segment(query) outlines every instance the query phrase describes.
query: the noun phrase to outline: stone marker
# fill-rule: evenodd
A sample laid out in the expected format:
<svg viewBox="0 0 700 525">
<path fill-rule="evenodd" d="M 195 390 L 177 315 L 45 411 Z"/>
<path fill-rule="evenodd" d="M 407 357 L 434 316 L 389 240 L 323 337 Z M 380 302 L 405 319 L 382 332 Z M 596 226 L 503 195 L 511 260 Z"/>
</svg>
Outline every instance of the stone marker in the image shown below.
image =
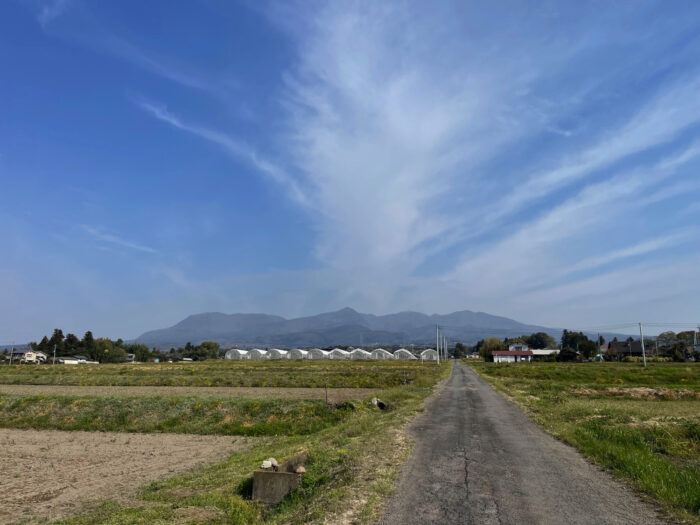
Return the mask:
<svg viewBox="0 0 700 525">
<path fill-rule="evenodd" d="M 277 504 L 292 490 L 298 487 L 301 482 L 301 474 L 269 470 L 258 470 L 254 472 L 253 485 L 253 499 L 268 504 Z"/>
<path fill-rule="evenodd" d="M 303 465 L 307 457 L 307 452 L 301 452 L 292 457 L 279 468 L 273 457 L 263 462 L 263 466 L 271 465 L 265 469 L 255 470 L 253 478 L 253 490 L 252 499 L 269 504 L 277 504 L 291 491 L 300 486 L 302 473 L 305 472 Z"/>
</svg>

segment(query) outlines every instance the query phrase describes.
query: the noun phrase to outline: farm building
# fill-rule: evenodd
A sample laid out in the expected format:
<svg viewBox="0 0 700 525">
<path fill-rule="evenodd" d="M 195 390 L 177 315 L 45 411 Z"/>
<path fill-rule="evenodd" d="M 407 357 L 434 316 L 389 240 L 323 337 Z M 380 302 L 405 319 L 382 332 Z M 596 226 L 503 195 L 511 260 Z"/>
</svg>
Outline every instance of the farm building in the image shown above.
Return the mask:
<svg viewBox="0 0 700 525">
<path fill-rule="evenodd" d="M 83 356 L 64 356 L 57 359 L 60 364 L 83 364 L 87 363 L 87 358 Z"/>
<path fill-rule="evenodd" d="M 275 348 L 276 349 L 271 349 L 269 352 L 269 359 L 287 359 L 289 356 L 289 352 L 286 350 L 277 349 Z"/>
<path fill-rule="evenodd" d="M 225 359 L 236 360 L 241 360 L 249 358 L 248 351 L 234 348 L 229 350 L 225 354 Z"/>
<path fill-rule="evenodd" d="M 559 353 L 559 349 L 533 349 L 529 351 L 531 351 L 535 357 L 538 356 L 542 357 L 543 356 L 555 355 Z"/>
<path fill-rule="evenodd" d="M 329 357 L 330 352 L 326 350 L 324 350 L 317 348 L 313 348 L 308 351 L 308 358 L 311 359 L 328 359 Z"/>
<path fill-rule="evenodd" d="M 380 348 L 372 351 L 370 355 L 372 359 L 393 359 L 394 355 L 384 349 Z"/>
<path fill-rule="evenodd" d="M 46 362 L 47 358 L 46 354 L 42 352 L 29 350 L 21 350 L 11 349 L 11 360 L 16 362 L 27 363 L 42 363 Z"/>
<path fill-rule="evenodd" d="M 333 348 L 335 349 L 331 350 L 328 356 L 329 359 L 348 359 L 349 357 L 349 352 L 346 352 L 348 351 L 337 348 Z"/>
<path fill-rule="evenodd" d="M 306 359 L 310 357 L 309 355 L 309 351 L 300 349 L 299 348 L 295 348 L 290 351 L 288 357 L 290 359 Z"/>
<path fill-rule="evenodd" d="M 349 354 L 350 359 L 369 359 L 372 357 L 371 356 L 370 352 L 360 348 L 355 348 L 357 349 L 352 350 Z"/>
<path fill-rule="evenodd" d="M 492 353 L 493 355 L 494 362 L 500 363 L 503 362 L 527 362 L 531 361 L 533 355 L 532 351 L 527 350 L 525 351 L 495 351 Z"/>
<path fill-rule="evenodd" d="M 421 360 L 431 360 L 435 361 L 438 359 L 438 355 L 436 350 L 431 348 L 424 350 L 420 353 L 420 356 Z"/>
<path fill-rule="evenodd" d="M 269 355 L 268 351 L 260 349 L 254 349 L 249 351 L 249 359 L 257 360 L 262 359 L 268 359 Z"/>
<path fill-rule="evenodd" d="M 397 359 L 416 359 L 416 358 L 411 352 L 404 348 L 400 348 L 394 352 L 394 358 Z"/>
</svg>

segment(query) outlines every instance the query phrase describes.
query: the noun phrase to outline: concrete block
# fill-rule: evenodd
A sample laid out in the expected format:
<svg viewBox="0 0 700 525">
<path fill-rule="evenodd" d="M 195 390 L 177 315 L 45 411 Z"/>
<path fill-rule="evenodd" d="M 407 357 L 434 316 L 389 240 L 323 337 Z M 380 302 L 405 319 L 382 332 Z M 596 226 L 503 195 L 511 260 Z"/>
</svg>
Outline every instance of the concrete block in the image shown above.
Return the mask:
<svg viewBox="0 0 700 525">
<path fill-rule="evenodd" d="M 255 470 L 253 478 L 253 490 L 252 499 L 269 504 L 277 504 L 291 491 L 298 487 L 301 482 L 301 474 L 291 472 L 287 472 L 267 470 Z"/>
</svg>

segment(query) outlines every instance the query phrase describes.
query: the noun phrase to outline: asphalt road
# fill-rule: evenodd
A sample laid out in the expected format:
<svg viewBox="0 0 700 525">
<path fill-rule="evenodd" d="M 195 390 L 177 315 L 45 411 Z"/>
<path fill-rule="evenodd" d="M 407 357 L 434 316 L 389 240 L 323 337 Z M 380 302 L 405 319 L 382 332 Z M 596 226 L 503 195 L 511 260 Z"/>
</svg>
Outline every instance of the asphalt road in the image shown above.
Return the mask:
<svg viewBox="0 0 700 525">
<path fill-rule="evenodd" d="M 416 524 L 535 524 L 539 525 L 608 524 L 639 524 L 650 525 L 666 523 L 651 505 L 644 502 L 631 490 L 585 460 L 577 451 L 551 437 L 530 421 L 518 407 L 501 396 L 467 367 L 457 361 L 449 380 L 439 395 L 429 403 L 426 412 L 417 419 L 411 431 L 416 443 L 412 456 L 404 467 L 397 491 L 389 503 L 382 523 L 399 525 Z"/>
</svg>

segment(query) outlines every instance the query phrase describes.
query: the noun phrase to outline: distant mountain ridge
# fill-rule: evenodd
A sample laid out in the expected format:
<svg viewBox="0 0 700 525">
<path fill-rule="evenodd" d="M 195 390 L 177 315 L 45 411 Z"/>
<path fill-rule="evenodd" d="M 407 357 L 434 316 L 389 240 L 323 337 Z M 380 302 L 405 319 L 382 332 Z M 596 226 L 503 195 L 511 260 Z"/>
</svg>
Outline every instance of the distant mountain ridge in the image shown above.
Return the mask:
<svg viewBox="0 0 700 525">
<path fill-rule="evenodd" d="M 486 337 L 514 337 L 535 332 L 545 332 L 558 339 L 562 330 L 533 325 L 524 324 L 511 319 L 484 313 L 465 310 L 443 315 L 430 315 L 409 311 L 377 316 L 358 312 L 351 308 L 344 308 L 338 311 L 291 319 L 265 314 L 228 314 L 213 312 L 192 315 L 171 327 L 146 332 L 134 340 L 152 347 L 165 348 L 181 346 L 189 342 L 197 344 L 203 341 L 215 341 L 224 346 L 268 346 L 291 347 L 342 345 L 355 345 L 430 344 L 435 342 L 435 326 L 440 325 L 445 335 L 453 341 L 472 343 Z"/>
</svg>

